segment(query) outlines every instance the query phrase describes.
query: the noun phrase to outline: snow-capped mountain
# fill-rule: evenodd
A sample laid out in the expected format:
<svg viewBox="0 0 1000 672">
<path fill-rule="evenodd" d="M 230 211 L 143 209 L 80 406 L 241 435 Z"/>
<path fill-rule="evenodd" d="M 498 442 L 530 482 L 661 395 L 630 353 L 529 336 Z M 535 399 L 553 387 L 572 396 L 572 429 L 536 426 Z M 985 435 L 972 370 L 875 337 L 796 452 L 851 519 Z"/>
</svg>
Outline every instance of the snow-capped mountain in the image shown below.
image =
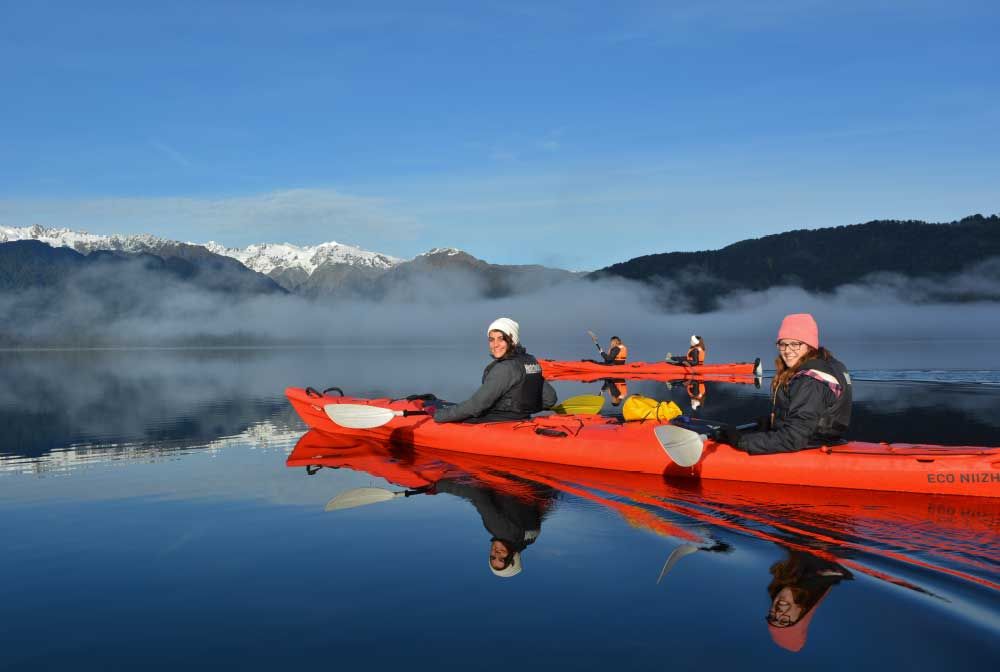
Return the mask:
<svg viewBox="0 0 1000 672">
<path fill-rule="evenodd" d="M 99 250 L 107 250 L 131 253 L 151 252 L 155 249 L 172 242 L 149 234 L 143 234 L 124 236 L 116 234 L 108 235 L 93 234 L 62 228 L 49 228 L 37 225 L 18 228 L 0 226 L 0 243 L 12 242 L 22 240 L 36 240 L 54 247 L 67 247 L 84 254 Z"/>
<path fill-rule="evenodd" d="M 85 255 L 98 251 L 153 254 L 160 257 L 198 261 L 209 267 L 218 267 L 220 258 L 251 275 L 259 274 L 286 291 L 310 298 L 372 299 L 379 300 L 389 296 L 407 298 L 415 291 L 430 292 L 431 283 L 449 287 L 460 286 L 472 294 L 493 298 L 515 294 L 560 282 L 576 275 L 568 271 L 537 266 L 516 266 L 494 265 L 454 248 L 434 248 L 408 261 L 335 242 L 329 242 L 310 247 L 287 244 L 260 243 L 241 248 L 230 248 L 214 242 L 203 244 L 177 242 L 150 235 L 102 235 L 35 225 L 21 228 L 0 227 L 0 243 L 24 240 L 40 241 L 54 247 L 66 247 Z"/>
<path fill-rule="evenodd" d="M 253 270 L 269 275 L 276 270 L 300 269 L 311 275 L 318 268 L 326 263 L 345 264 L 377 270 L 385 270 L 401 262 L 401 259 L 378 253 L 370 252 L 354 246 L 333 242 L 328 242 L 309 247 L 298 246 L 286 243 L 282 244 L 263 243 L 250 245 L 244 248 L 227 248 L 212 241 L 204 245 L 207 249 L 217 254 L 234 258 Z"/>
<path fill-rule="evenodd" d="M 103 235 L 61 228 L 48 228 L 36 224 L 29 227 L 0 227 L 0 243 L 22 240 L 36 240 L 54 247 L 67 247 L 84 254 L 99 250 L 108 250 L 121 252 L 160 254 L 165 247 L 184 245 L 201 247 L 215 254 L 235 259 L 248 268 L 276 279 L 281 284 L 281 278 L 290 274 L 308 277 L 325 264 L 345 265 L 369 271 L 382 272 L 400 263 L 401 259 L 336 242 L 328 242 L 309 247 L 286 244 L 255 244 L 242 248 L 230 248 L 211 241 L 207 244 L 174 241 L 147 234 L 129 235 Z"/>
</svg>

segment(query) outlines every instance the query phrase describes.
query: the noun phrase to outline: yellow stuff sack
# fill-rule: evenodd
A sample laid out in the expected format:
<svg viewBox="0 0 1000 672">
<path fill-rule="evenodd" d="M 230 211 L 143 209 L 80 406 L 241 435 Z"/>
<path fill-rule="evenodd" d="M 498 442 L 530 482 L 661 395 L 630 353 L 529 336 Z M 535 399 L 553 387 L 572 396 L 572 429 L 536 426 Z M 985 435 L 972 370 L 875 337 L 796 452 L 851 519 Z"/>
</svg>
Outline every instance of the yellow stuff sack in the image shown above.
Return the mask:
<svg viewBox="0 0 1000 672">
<path fill-rule="evenodd" d="M 636 394 L 628 397 L 622 407 L 622 413 L 625 421 L 642 421 L 667 422 L 681 415 L 683 411 L 672 401 L 661 402 L 651 398 Z"/>
</svg>

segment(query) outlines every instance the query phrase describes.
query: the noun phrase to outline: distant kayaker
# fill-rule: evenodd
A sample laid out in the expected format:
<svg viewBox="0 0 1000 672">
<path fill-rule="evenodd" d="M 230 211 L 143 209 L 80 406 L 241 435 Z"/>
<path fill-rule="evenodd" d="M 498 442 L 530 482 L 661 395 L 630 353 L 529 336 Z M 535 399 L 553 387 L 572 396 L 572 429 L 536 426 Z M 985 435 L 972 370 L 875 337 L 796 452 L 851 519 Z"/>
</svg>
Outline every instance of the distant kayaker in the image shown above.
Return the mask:
<svg viewBox="0 0 1000 672">
<path fill-rule="evenodd" d="M 775 361 L 776 369 L 772 382 L 772 414 L 758 423 L 757 431 L 743 434 L 731 427 L 722 428 L 720 440 L 750 454 L 764 454 L 789 452 L 841 443 L 850 423 L 852 398 L 851 378 L 845 366 L 826 349 L 819 346 L 818 327 L 812 315 L 805 313 L 786 316 L 781 324 L 776 343 L 779 355 Z"/>
<path fill-rule="evenodd" d="M 556 391 L 544 380 L 538 360 L 528 353 L 519 341 L 519 324 L 510 318 L 502 317 L 490 324 L 487 330 L 489 352 L 494 360 L 484 370 L 481 387 L 467 400 L 457 404 L 441 407 L 433 410 L 435 421 L 440 423 L 461 421 L 476 423 L 521 420 L 528 418 L 534 413 L 550 408 L 557 403 Z"/>
<path fill-rule="evenodd" d="M 778 646 L 793 652 L 797 652 L 805 646 L 809 626 L 816 609 L 832 588 L 843 580 L 853 580 L 852 573 L 840 565 L 797 550 L 789 550 L 787 560 L 771 565 L 772 580 L 768 587 L 771 604 L 766 619 L 772 639 Z"/>
<path fill-rule="evenodd" d="M 628 350 L 621 340 L 618 336 L 612 336 L 609 342 L 609 348 L 606 353 L 599 343 L 596 335 L 592 332 L 588 332 L 592 338 L 601 356 L 603 361 L 598 363 L 611 364 L 625 364 L 628 356 Z"/>
<path fill-rule="evenodd" d="M 703 364 L 705 360 L 707 352 L 706 346 L 703 338 L 695 334 L 690 337 L 690 346 L 685 356 L 675 356 L 670 353 L 667 354 L 666 361 L 678 364 L 694 366 Z"/>
</svg>

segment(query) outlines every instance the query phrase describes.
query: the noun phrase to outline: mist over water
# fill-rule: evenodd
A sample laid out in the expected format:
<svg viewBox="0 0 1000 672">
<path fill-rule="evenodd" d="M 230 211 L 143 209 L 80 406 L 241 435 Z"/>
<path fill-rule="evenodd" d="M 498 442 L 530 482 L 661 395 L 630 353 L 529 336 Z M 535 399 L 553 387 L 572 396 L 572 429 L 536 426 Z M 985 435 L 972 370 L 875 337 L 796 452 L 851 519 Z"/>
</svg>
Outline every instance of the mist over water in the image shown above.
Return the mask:
<svg viewBox="0 0 1000 672">
<path fill-rule="evenodd" d="M 307 299 L 292 295 L 250 296 L 227 295 L 159 277 L 152 281 L 140 264 L 123 264 L 121 274 L 105 279 L 86 272 L 62 288 L 0 294 L 1 336 L 18 347 L 47 346 L 281 345 L 300 344 L 366 347 L 391 345 L 464 346 L 481 343 L 486 325 L 502 314 L 520 321 L 523 340 L 536 356 L 592 356 L 586 330 L 596 331 L 605 346 L 611 335 L 620 335 L 629 346 L 632 360 L 660 360 L 668 351 L 683 353 L 692 332 L 705 337 L 712 361 L 751 360 L 759 355 L 768 367 L 773 358 L 772 346 L 780 319 L 791 312 L 811 312 L 818 318 L 822 343 L 839 355 L 850 352 L 850 368 L 993 369 L 1000 365 L 1000 352 L 980 343 L 1000 333 L 1000 303 L 993 301 L 941 302 L 971 296 L 1000 296 L 1000 263 L 991 262 L 939 281 L 883 275 L 862 279 L 831 294 L 812 294 L 796 288 L 775 288 L 762 292 L 737 293 L 722 298 L 719 311 L 691 313 L 684 293 L 669 284 L 649 285 L 614 278 L 595 281 L 576 279 L 541 287 L 517 287 L 510 297 L 486 299 L 482 277 L 463 273 L 419 279 L 394 289 L 384 300 L 340 299 Z M 925 342 L 940 342 L 940 355 L 933 363 L 916 359 L 913 350 L 923 351 Z M 101 293 L 110 282 L 117 288 L 113 294 Z"/>
</svg>

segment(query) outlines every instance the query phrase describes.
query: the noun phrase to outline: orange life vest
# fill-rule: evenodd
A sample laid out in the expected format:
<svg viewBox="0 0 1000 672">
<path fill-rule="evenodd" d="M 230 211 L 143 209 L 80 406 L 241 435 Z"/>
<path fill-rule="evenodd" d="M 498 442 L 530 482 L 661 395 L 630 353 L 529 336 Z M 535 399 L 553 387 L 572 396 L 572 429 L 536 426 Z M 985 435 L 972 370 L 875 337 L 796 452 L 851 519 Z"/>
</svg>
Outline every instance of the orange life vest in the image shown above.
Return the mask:
<svg viewBox="0 0 1000 672">
<path fill-rule="evenodd" d="M 704 346 L 698 345 L 690 347 L 687 354 L 687 359 L 694 364 L 699 365 L 703 364 L 705 359 L 705 351 Z"/>
</svg>

